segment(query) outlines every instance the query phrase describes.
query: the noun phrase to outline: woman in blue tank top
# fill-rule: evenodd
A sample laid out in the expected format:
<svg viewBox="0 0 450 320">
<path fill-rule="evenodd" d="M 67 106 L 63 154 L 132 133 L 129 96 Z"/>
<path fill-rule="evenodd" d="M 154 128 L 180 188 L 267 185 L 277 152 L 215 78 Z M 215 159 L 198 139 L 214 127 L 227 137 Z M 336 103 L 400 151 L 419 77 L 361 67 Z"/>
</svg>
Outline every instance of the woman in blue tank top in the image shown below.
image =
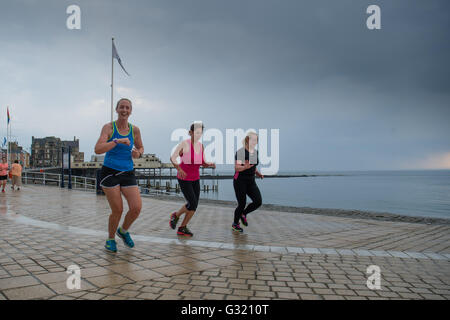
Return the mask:
<svg viewBox="0 0 450 320">
<path fill-rule="evenodd" d="M 132 104 L 130 100 L 122 98 L 117 102 L 116 109 L 118 116 L 118 120 L 104 125 L 102 129 L 100 137 L 95 147 L 95 154 L 101 154 L 106 153 L 100 177 L 100 184 L 108 200 L 112 212 L 109 218 L 108 230 L 109 234 L 105 247 L 110 252 L 116 252 L 117 250 L 115 239 L 115 233 L 123 240 L 125 245 L 131 248 L 135 246 L 128 231 L 132 224 L 140 214 L 142 203 L 134 172 L 133 158 L 137 158 L 141 157 L 144 151 L 143 145 L 139 128 L 129 123 L 128 119 L 132 111 Z M 123 212 L 123 205 L 121 193 L 125 196 L 129 209 L 125 217 L 122 227 L 118 228 L 119 223 Z"/>
</svg>

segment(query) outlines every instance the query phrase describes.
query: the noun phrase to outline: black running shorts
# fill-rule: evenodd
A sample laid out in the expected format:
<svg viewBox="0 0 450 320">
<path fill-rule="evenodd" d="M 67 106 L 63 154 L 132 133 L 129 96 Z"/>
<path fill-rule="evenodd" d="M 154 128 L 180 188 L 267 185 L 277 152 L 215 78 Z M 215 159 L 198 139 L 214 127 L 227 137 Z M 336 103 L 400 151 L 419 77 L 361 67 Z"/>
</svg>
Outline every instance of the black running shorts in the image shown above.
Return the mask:
<svg viewBox="0 0 450 320">
<path fill-rule="evenodd" d="M 197 208 L 199 201 L 200 189 L 200 185 L 199 180 L 191 181 L 184 180 L 178 179 L 179 184 L 182 192 L 187 202 L 186 207 L 189 210 L 193 210 L 194 212 Z"/>
<path fill-rule="evenodd" d="M 120 171 L 104 166 L 103 166 L 101 170 L 100 179 L 100 186 L 104 188 L 113 188 L 118 186 L 123 187 L 130 187 L 137 186 L 137 183 L 135 175 L 134 170 L 130 171 Z"/>
</svg>

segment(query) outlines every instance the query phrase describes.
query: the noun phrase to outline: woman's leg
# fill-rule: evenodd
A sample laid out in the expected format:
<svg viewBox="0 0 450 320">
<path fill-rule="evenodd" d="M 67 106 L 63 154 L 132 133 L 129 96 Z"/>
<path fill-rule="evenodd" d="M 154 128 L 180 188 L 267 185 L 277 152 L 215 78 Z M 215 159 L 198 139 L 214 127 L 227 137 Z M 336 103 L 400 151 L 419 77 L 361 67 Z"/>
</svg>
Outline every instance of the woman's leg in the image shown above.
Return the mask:
<svg viewBox="0 0 450 320">
<path fill-rule="evenodd" d="M 178 218 L 183 214 L 189 211 L 186 207 L 187 204 L 183 205 L 176 213 L 176 215 Z"/>
<path fill-rule="evenodd" d="M 192 218 L 198 206 L 199 199 L 200 193 L 200 185 L 199 180 L 195 180 L 197 181 L 192 181 L 191 186 L 192 184 L 193 196 L 192 200 L 189 204 L 190 214 L 185 216 L 185 221 L 183 221 L 182 226 L 186 226 Z"/>
<path fill-rule="evenodd" d="M 176 213 L 176 217 L 178 218 L 183 214 L 187 213 L 189 210 L 187 208 L 188 203 L 187 203 L 181 207 Z M 178 179 L 179 184 L 180 186 L 180 190 L 181 188 L 183 193 L 182 185 L 185 186 L 184 180 L 182 180 Z M 184 193 L 183 194 L 184 196 Z M 186 196 L 185 197 L 186 199 Z"/>
<path fill-rule="evenodd" d="M 103 187 L 103 190 L 106 196 L 112 212 L 111 213 L 109 219 L 108 227 L 109 239 L 115 239 L 115 233 L 118 227 L 121 217 L 123 210 L 123 204 L 121 195 L 120 190 L 120 185 L 112 188 L 107 188 Z"/>
<path fill-rule="evenodd" d="M 252 202 L 247 206 L 243 212 L 243 216 L 244 214 L 245 216 L 249 213 L 255 210 L 260 207 L 262 203 L 262 199 L 260 191 L 255 181 L 248 186 L 247 191 L 247 195 L 251 198 Z"/>
<path fill-rule="evenodd" d="M 190 181 L 179 180 L 181 190 L 185 198 L 188 203 L 185 205 L 186 209 L 186 214 L 182 223 L 180 227 L 185 227 L 192 216 L 194 214 L 196 206 L 196 201 L 195 194 L 193 186 L 193 183 Z M 194 208 L 194 210 L 191 209 Z"/>
<path fill-rule="evenodd" d="M 233 185 L 235 192 L 236 197 L 238 204 L 237 208 L 235 209 L 234 216 L 234 223 L 238 225 L 241 215 L 243 214 L 246 203 L 246 185 L 244 180 L 238 178 L 233 180 Z"/>
<path fill-rule="evenodd" d="M 179 226 L 181 227 L 185 227 L 188 223 L 193 215 L 194 215 L 195 211 L 189 210 L 186 213 L 186 214 L 181 225 Z"/>
<path fill-rule="evenodd" d="M 142 202 L 138 186 L 132 186 L 130 187 L 121 187 L 121 191 L 124 195 L 126 199 L 128 204 L 129 210 L 126 215 L 122 227 L 123 229 L 128 230 L 136 219 L 137 219 L 141 211 L 142 207 Z"/>
</svg>

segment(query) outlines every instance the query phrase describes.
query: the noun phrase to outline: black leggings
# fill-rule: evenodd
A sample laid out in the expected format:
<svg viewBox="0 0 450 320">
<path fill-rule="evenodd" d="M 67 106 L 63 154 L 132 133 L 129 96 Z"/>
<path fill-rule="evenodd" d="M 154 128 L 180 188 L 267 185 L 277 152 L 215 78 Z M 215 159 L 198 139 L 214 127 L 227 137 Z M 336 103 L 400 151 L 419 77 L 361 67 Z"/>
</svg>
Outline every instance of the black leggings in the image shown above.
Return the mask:
<svg viewBox="0 0 450 320">
<path fill-rule="evenodd" d="M 186 208 L 191 211 L 195 211 L 197 208 L 199 200 L 200 190 L 200 185 L 199 180 L 192 181 L 182 180 L 178 179 L 182 193 L 187 201 Z"/>
<path fill-rule="evenodd" d="M 236 196 L 238 202 L 238 206 L 235 210 L 234 217 L 234 223 L 238 225 L 239 220 L 242 215 L 246 215 L 251 212 L 255 210 L 261 206 L 262 202 L 261 194 L 255 180 L 254 176 L 247 177 L 239 174 L 238 178 L 233 180 L 233 184 Z M 246 207 L 246 198 L 247 194 L 253 202 Z"/>
</svg>

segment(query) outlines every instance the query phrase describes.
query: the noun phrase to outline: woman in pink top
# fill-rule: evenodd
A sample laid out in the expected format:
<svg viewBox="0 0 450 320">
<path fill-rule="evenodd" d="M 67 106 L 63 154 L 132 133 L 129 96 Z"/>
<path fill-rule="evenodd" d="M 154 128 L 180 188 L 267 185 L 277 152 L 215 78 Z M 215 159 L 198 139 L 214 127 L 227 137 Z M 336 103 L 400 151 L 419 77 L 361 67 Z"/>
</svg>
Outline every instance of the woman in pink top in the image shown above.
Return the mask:
<svg viewBox="0 0 450 320">
<path fill-rule="evenodd" d="M 2 185 L 2 192 L 5 192 L 5 188 L 7 180 L 8 168 L 8 164 L 6 161 L 6 157 L 3 157 L 2 159 L 2 163 L 0 163 L 0 181 Z"/>
<path fill-rule="evenodd" d="M 204 125 L 195 123 L 191 125 L 189 133 L 191 137 L 190 139 L 182 141 L 176 148 L 171 157 L 171 162 L 177 170 L 177 176 L 181 190 L 187 202 L 181 209 L 171 214 L 170 221 L 170 228 L 175 229 L 180 216 L 186 214 L 182 223 L 177 232 L 178 235 L 193 236 L 192 232 L 187 228 L 187 224 L 194 214 L 197 208 L 200 194 L 200 182 L 199 184 L 200 175 L 199 170 L 200 166 L 215 168 L 215 164 L 204 161 L 204 150 L 203 145 L 199 141 L 203 133 Z M 177 163 L 176 159 L 179 155 L 181 158 L 181 164 Z"/>
</svg>

